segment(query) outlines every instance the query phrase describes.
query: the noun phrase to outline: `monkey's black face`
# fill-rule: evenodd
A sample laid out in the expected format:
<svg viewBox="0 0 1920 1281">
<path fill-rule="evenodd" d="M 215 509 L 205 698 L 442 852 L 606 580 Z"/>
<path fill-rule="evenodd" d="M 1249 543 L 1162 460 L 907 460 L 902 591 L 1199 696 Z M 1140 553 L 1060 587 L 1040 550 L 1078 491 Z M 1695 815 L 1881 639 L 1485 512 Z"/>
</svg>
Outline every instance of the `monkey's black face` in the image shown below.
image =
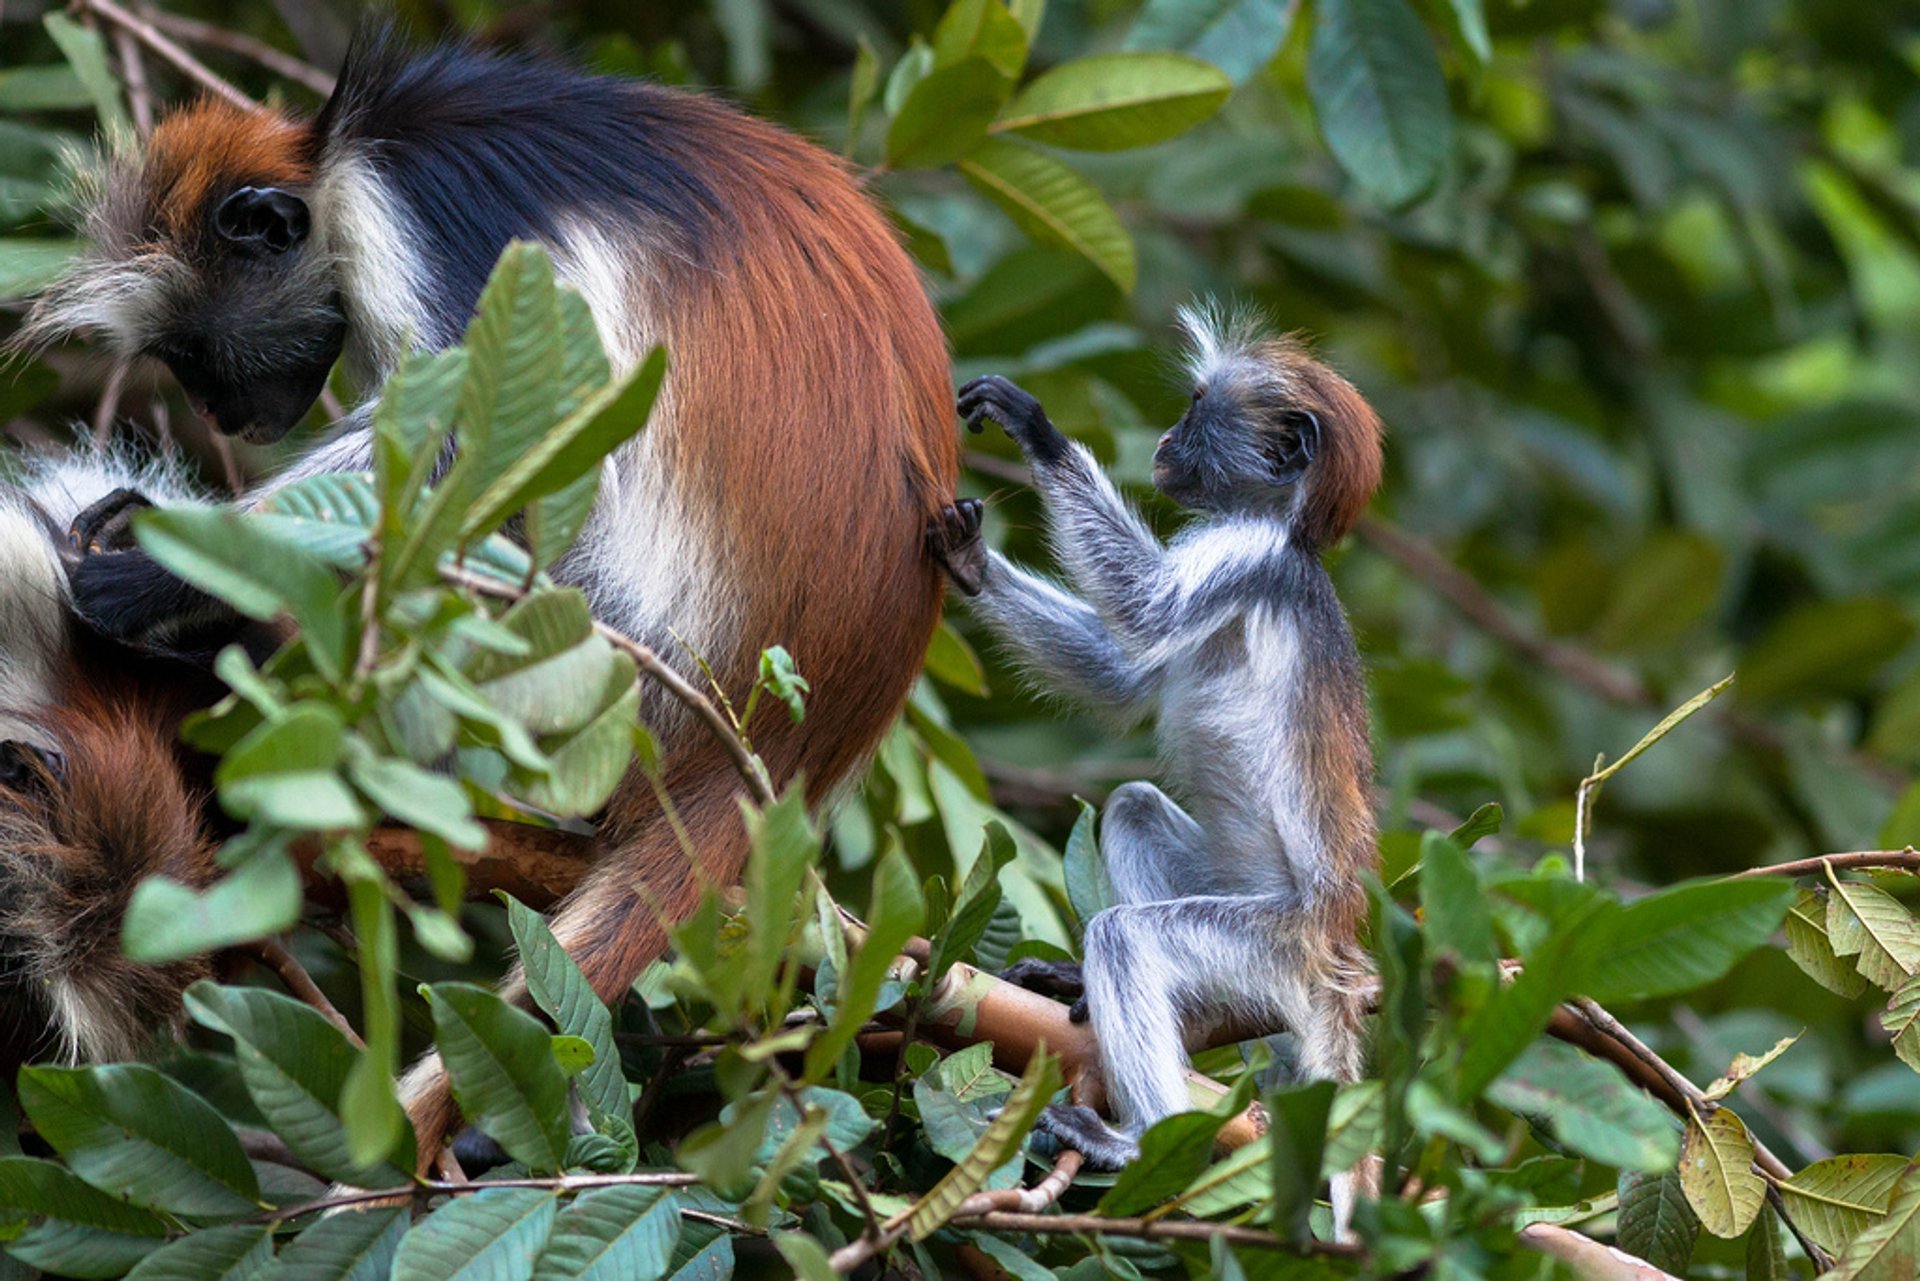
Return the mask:
<svg viewBox="0 0 1920 1281">
<path fill-rule="evenodd" d="M 346 340 L 346 321 L 327 256 L 309 246 L 310 217 L 300 197 L 276 188 L 241 187 L 219 204 L 193 253 L 194 283 L 187 296 L 174 298 L 170 313 L 147 350 L 167 364 L 197 410 L 224 434 L 268 444 L 285 436 L 317 399 Z"/>
<path fill-rule="evenodd" d="M 1217 386 L 1197 390 L 1187 412 L 1161 439 L 1155 451 L 1153 477 L 1156 488 L 1186 508 L 1211 511 L 1270 509 L 1290 502 L 1294 485 L 1305 475 L 1318 448 L 1319 424 L 1316 415 L 1287 403 L 1262 403 L 1270 398 L 1244 388 Z"/>
</svg>

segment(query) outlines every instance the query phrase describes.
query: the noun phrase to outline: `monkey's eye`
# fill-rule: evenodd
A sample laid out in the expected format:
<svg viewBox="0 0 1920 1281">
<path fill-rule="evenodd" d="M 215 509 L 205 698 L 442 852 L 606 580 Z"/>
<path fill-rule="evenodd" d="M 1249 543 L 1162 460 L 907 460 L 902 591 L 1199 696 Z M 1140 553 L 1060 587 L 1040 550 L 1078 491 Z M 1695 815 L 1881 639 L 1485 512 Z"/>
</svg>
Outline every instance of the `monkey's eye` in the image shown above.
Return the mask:
<svg viewBox="0 0 1920 1281">
<path fill-rule="evenodd" d="M 306 203 L 292 194 L 276 188 L 241 187 L 225 199 L 215 213 L 215 228 L 222 237 L 240 247 L 256 253 L 282 254 L 304 241 L 310 231 L 310 216 Z"/>
</svg>

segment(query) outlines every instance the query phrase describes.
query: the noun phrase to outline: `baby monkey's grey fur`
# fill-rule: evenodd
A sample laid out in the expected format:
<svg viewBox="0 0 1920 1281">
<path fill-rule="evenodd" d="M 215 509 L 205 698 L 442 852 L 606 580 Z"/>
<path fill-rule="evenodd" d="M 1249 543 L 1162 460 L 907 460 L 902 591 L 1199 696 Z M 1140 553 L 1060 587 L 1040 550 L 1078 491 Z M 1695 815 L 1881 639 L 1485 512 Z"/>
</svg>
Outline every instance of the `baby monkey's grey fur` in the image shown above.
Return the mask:
<svg viewBox="0 0 1920 1281">
<path fill-rule="evenodd" d="M 1351 1082 L 1362 1073 L 1365 959 L 1355 935 L 1367 902 L 1361 878 L 1376 862 L 1365 691 L 1353 638 L 1318 553 L 1345 533 L 1377 485 L 1381 467 L 1379 422 L 1358 392 L 1289 339 L 1267 337 L 1246 320 L 1184 311 L 1194 400 L 1155 451 L 1154 485 L 1199 517 L 1164 547 L 1118 494 L 1086 449 L 1060 434 L 1035 399 L 1002 377 L 979 378 L 960 391 L 959 412 L 973 428 L 996 421 L 1022 446 L 1047 509 L 1053 548 L 1077 595 L 1010 562 L 981 541 L 977 501 L 950 507 L 929 530 L 930 547 L 1032 681 L 1124 725 L 1154 714 L 1163 780 L 1181 804 L 1146 781 L 1115 790 L 1101 818 L 1101 845 L 1116 903 L 1087 923 L 1082 966 L 1025 963 L 1009 976 L 1063 996 L 1084 995 L 1075 1017 L 1092 1016 L 1116 1129 L 1085 1107 L 1050 1107 L 1039 1127 L 1101 1167 L 1118 1168 L 1138 1155 L 1138 1135 L 1161 1118 L 1192 1107 L 1183 1077 L 1185 1032 L 1229 1014 L 1282 1021 L 1298 1035 L 1303 1076 Z"/>
</svg>

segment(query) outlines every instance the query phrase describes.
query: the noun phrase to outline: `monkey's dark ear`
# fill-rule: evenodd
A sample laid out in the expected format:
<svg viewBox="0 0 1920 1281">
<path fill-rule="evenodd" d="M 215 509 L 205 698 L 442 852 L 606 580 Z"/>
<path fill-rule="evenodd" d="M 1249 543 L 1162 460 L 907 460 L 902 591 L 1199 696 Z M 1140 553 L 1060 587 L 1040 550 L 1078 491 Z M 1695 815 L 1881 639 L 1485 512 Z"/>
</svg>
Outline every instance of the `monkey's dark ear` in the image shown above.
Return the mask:
<svg viewBox="0 0 1920 1281">
<path fill-rule="evenodd" d="M 310 215 L 306 203 L 298 197 L 278 188 L 241 187 L 226 198 L 215 212 L 215 228 L 222 238 L 238 246 L 258 253 L 277 254 L 286 252 L 306 240 L 310 230 Z"/>
<path fill-rule="evenodd" d="M 1300 479 L 1317 454 L 1320 436 L 1320 423 L 1316 414 L 1305 410 L 1289 410 L 1282 417 L 1283 430 L 1268 450 L 1272 462 L 1274 484 L 1285 484 Z"/>
</svg>

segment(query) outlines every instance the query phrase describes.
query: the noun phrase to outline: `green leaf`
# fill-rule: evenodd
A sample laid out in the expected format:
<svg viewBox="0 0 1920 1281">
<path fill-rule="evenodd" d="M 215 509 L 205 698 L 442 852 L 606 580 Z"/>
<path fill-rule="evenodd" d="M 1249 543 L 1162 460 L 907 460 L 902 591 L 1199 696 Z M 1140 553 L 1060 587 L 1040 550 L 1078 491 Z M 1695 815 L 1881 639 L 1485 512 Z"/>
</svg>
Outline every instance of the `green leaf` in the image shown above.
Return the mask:
<svg viewBox="0 0 1920 1281">
<path fill-rule="evenodd" d="M 358 1187 L 399 1187 L 407 1185 L 415 1159 L 410 1126 L 393 1161 L 367 1167 L 353 1160 L 340 1114 L 343 1091 L 359 1052 L 330 1021 L 303 1003 L 259 988 L 223 987 L 203 980 L 187 990 L 185 1001 L 189 1014 L 202 1025 L 232 1037 L 241 1079 L 253 1104 L 301 1162 L 324 1177 Z"/>
<path fill-rule="evenodd" d="M 60 1153 L 74 1173 L 104 1191 L 134 1204 L 176 1214 L 213 1216 L 244 1214 L 260 1209 L 258 1181 L 239 1143 L 217 1111 L 187 1089 L 144 1064 L 78 1068 L 27 1066 L 19 1074 L 19 1101 L 40 1135 Z"/>
<path fill-rule="evenodd" d="M 1315 1081 L 1280 1090 L 1268 1096 L 1267 1107 L 1271 1122 L 1267 1137 L 1271 1151 L 1270 1175 L 1273 1189 L 1271 1220 L 1275 1231 L 1298 1245 L 1311 1240 L 1309 1217 L 1318 1188 L 1336 1084 L 1330 1081 Z"/>
<path fill-rule="evenodd" d="M 655 346 L 641 364 L 626 377 L 592 396 L 585 404 L 524 447 L 469 507 L 459 534 L 465 542 L 497 527 L 510 515 L 538 499 L 559 492 L 592 472 L 610 453 L 635 436 L 646 425 L 666 373 L 667 357 L 664 348 Z"/>
<path fill-rule="evenodd" d="M 954 908 L 946 924 L 934 935 L 928 970 L 929 977 L 936 982 L 955 963 L 964 959 L 986 931 L 1001 900 L 998 878 L 1000 870 L 1016 858 L 1017 850 L 1012 836 L 998 820 L 990 820 L 986 826 L 983 846 L 970 867 Z"/>
<path fill-rule="evenodd" d="M 128 1275 L 128 1281 L 248 1281 L 263 1274 L 273 1257 L 271 1228 L 236 1224 L 200 1229 L 149 1254 Z"/>
<path fill-rule="evenodd" d="M 985 137 L 987 128 L 1011 92 L 1013 81 L 984 57 L 970 56 L 956 63 L 935 69 L 915 84 L 890 125 L 886 142 L 887 162 L 895 168 L 935 168 L 968 154 Z"/>
<path fill-rule="evenodd" d="M 552 1054 L 548 1032 L 531 1016 L 511 1006 L 492 991 L 463 983 L 440 983 L 426 989 L 434 1019 L 437 1043 L 450 1076 L 455 1097 L 466 1119 L 496 1141 L 510 1155 L 535 1170 L 551 1172 L 561 1169 L 568 1145 L 567 1082 Z"/>
<path fill-rule="evenodd" d="M 1551 1018 L 1553 1010 L 1588 978 L 1599 931 L 1605 930 L 1617 905 L 1592 895 L 1556 923 L 1554 934 L 1526 955 L 1526 966 L 1512 984 L 1501 990 L 1463 1026 L 1458 1098 L 1472 1099 L 1529 1047 Z"/>
<path fill-rule="evenodd" d="M 1787 1216 L 1798 1230 L 1830 1253 L 1840 1254 L 1854 1238 L 1885 1217 L 1893 1192 L 1908 1164 L 1907 1157 L 1887 1154 L 1847 1154 L 1812 1163 L 1779 1185 Z"/>
<path fill-rule="evenodd" d="M 678 1202 L 660 1187 L 624 1186 L 593 1191 L 581 1196 L 558 1215 L 550 1237 L 533 1270 L 533 1281 L 624 1281 L 665 1276 L 678 1237 L 681 1219 Z"/>
<path fill-rule="evenodd" d="M 1203 1219 L 1225 1214 L 1271 1198 L 1273 1194 L 1272 1150 L 1269 1136 L 1263 1136 L 1235 1150 L 1202 1172 L 1171 1202 L 1186 1214 Z"/>
<path fill-rule="evenodd" d="M 307 549 L 266 524 L 228 508 L 167 507 L 141 512 L 132 523 L 139 546 L 169 571 L 248 616 L 265 622 L 285 613 L 298 625 L 304 646 L 322 672 L 337 679 L 346 672 L 351 637 L 348 614 L 341 608 L 342 586 L 333 569 Z"/>
<path fill-rule="evenodd" d="M 1449 838 L 1462 849 L 1470 849 L 1482 839 L 1495 835 L 1499 832 L 1504 821 L 1504 809 L 1497 803 L 1485 803 L 1476 808 L 1471 815 L 1448 834 Z"/>
<path fill-rule="evenodd" d="M 1063 856 L 1063 869 L 1068 900 L 1082 928 L 1101 911 L 1114 904 L 1114 896 L 1097 841 L 1097 811 L 1087 801 L 1079 800 L 1080 812 L 1069 834 Z"/>
<path fill-rule="evenodd" d="M 1788 954 L 1808 976 L 1830 991 L 1848 999 L 1860 995 L 1868 985 L 1864 976 L 1850 963 L 1834 951 L 1827 932 L 1828 907 L 1825 889 L 1808 888 L 1803 890 L 1790 908 L 1784 922 Z"/>
<path fill-rule="evenodd" d="M 37 293 L 60 276 L 82 247 L 77 240 L 16 237 L 0 237 L 0 301 L 24 299 Z"/>
<path fill-rule="evenodd" d="M 1124 41 L 1126 50 L 1172 49 L 1182 51 L 1219 67 L 1237 86 L 1253 78 L 1275 56 L 1290 31 L 1296 6 L 1285 0 L 1148 0 Z"/>
<path fill-rule="evenodd" d="M 580 1037 L 592 1047 L 594 1059 L 575 1082 L 582 1099 L 592 1108 L 612 1118 L 626 1118 L 631 1111 L 631 1101 L 614 1035 L 612 1014 L 595 993 L 571 956 L 561 947 L 541 915 L 503 892 L 511 929 L 531 998 L 561 1032 Z"/>
<path fill-rule="evenodd" d="M 1618 1169 L 1660 1174 L 1672 1169 L 1680 1147 L 1669 1114 L 1627 1081 L 1618 1069 L 1557 1041 L 1532 1043 L 1487 1091 L 1488 1100 L 1507 1110 L 1533 1119 L 1566 1147 Z"/>
<path fill-rule="evenodd" d="M 1616 1230 L 1616 1242 L 1622 1250 L 1674 1275 L 1685 1275 L 1700 1231 L 1700 1222 L 1689 1205 L 1677 1171 L 1658 1175 L 1627 1170 L 1618 1179 L 1619 1207 Z"/>
<path fill-rule="evenodd" d="M 1696 988 L 1722 977 L 1739 960 L 1769 940 L 1798 892 L 1785 879 L 1765 878 L 1701 881 L 1665 889 L 1632 903 L 1610 918 L 1580 990 L 1602 1003 L 1670 995 Z"/>
<path fill-rule="evenodd" d="M 1844 957 L 1853 957 L 1860 974 L 1889 992 L 1901 988 L 1920 971 L 1920 923 L 1894 898 L 1868 883 L 1841 879 L 1828 868 L 1832 889 L 1828 899 L 1827 935 L 1835 953 Z"/>
<path fill-rule="evenodd" d="M 1826 1275 L 1836 1281 L 1905 1281 L 1920 1274 L 1920 1166 L 1909 1166 L 1894 1190 L 1885 1216 L 1859 1233 L 1837 1260 L 1835 1268 Z"/>
<path fill-rule="evenodd" d="M 1769 1204 L 1762 1211 L 1748 1235 L 1746 1258 L 1746 1281 L 1791 1281 L 1793 1275 L 1788 1265 L 1782 1238 L 1780 1218 Z"/>
<path fill-rule="evenodd" d="M 365 812 L 334 770 L 342 758 L 345 740 L 341 714 L 330 706 L 309 702 L 296 705 L 281 717 L 259 725 L 224 756 L 214 774 L 223 804 L 236 816 L 306 830 L 322 830 L 361 827 L 366 821 Z"/>
<path fill-rule="evenodd" d="M 109 66 L 106 42 L 98 30 L 80 24 L 64 13 L 52 12 L 42 18 L 45 29 L 66 58 L 93 103 L 103 133 L 109 138 L 132 138 L 133 131 L 122 97 L 119 79 Z"/>
<path fill-rule="evenodd" d="M 17 113 L 81 109 L 94 104 L 88 87 L 72 67 L 64 65 L 35 65 L 14 67 L 0 72 L 0 112 Z"/>
<path fill-rule="evenodd" d="M 1491 914 L 1473 864 L 1461 846 L 1435 832 L 1428 832 L 1422 840 L 1420 881 L 1424 922 L 1427 930 L 1429 956 L 1449 954 L 1467 964 L 1491 966 L 1498 958 Z"/>
<path fill-rule="evenodd" d="M 1800 607 L 1762 634 L 1747 651 L 1739 664 L 1742 700 L 1762 706 L 1779 705 L 1864 690 L 1870 686 L 1880 668 L 1905 647 L 1915 627 L 1908 615 L 1891 601 L 1874 598 L 1823 601 Z"/>
<path fill-rule="evenodd" d="M 1140 1155 L 1127 1165 L 1098 1203 L 1097 1213 L 1113 1216 L 1131 1215 L 1169 1198 L 1189 1186 L 1210 1161 L 1215 1139 L 1222 1127 L 1244 1109 L 1251 1096 L 1252 1076 L 1244 1074 L 1234 1090 L 1220 1105 L 1204 1111 L 1178 1113 L 1154 1123 L 1139 1138 Z"/>
<path fill-rule="evenodd" d="M 1085 257 L 1123 291 L 1131 291 L 1138 271 L 1132 238 L 1097 187 L 1084 176 L 1050 155 L 1005 139 L 989 139 L 960 159 L 960 172 L 1038 244 L 1060 246 Z"/>
<path fill-rule="evenodd" d="M 1703 1226 L 1714 1235 L 1728 1240 L 1745 1234 L 1765 1202 L 1766 1182 L 1753 1168 L 1755 1146 L 1742 1120 L 1730 1109 L 1722 1105 L 1702 1117 L 1696 1114 L 1688 1119 L 1678 1172 L 1689 1203 Z"/>
<path fill-rule="evenodd" d="M 408 1232 L 397 1249 L 391 1281 L 511 1281 L 530 1276 L 555 1220 L 557 1207 L 555 1195 L 538 1189 L 493 1189 L 454 1198 Z"/>
<path fill-rule="evenodd" d="M 808 1048 L 804 1073 L 809 1081 L 823 1080 L 871 1014 L 882 985 L 902 946 L 922 927 L 925 909 L 917 879 L 903 852 L 896 846 L 880 858 L 874 871 L 872 904 L 866 917 L 867 935 L 851 959 L 840 987 L 831 1024 Z"/>
<path fill-rule="evenodd" d="M 212 951 L 280 933 L 298 924 L 304 903 L 301 875 L 291 856 L 282 849 L 258 851 L 240 867 L 201 892 L 160 875 L 141 881 L 131 895 L 122 927 L 122 946 L 129 959 L 155 965 L 205 955 Z"/>
<path fill-rule="evenodd" d="M 948 620 L 943 619 L 933 634 L 924 662 L 927 674 L 944 684 L 977 697 L 985 698 L 990 695 L 983 666 L 975 653 Z M 996 4 L 998 0 L 984 0 Z"/>
<path fill-rule="evenodd" d="M 1016 80 L 1024 70 L 1028 51 L 1028 33 L 1000 0 L 955 0 L 937 25 L 932 44 L 935 67 L 951 66 L 970 57 L 982 58 L 1009 80 Z"/>
<path fill-rule="evenodd" d="M 1405 0 L 1323 0 L 1317 5 L 1308 61 L 1308 87 L 1322 133 L 1339 164 L 1378 202 L 1391 208 L 1405 205 L 1429 191 L 1439 179 L 1452 147 L 1452 121 L 1446 85 L 1431 38 Z"/>
<path fill-rule="evenodd" d="M 130 1205 L 91 1186 L 55 1163 L 22 1156 L 0 1157 L 0 1210 L 27 1214 L 39 1221 L 28 1233 L 7 1244 L 8 1251 L 29 1266 L 60 1270 L 61 1274 L 85 1277 L 118 1277 L 165 1238 L 168 1224 L 155 1214 Z"/>
<path fill-rule="evenodd" d="M 487 831 L 473 817 L 472 805 L 460 784 L 448 776 L 424 769 L 398 757 L 377 755 L 367 751 L 353 754 L 348 763 L 348 776 L 361 793 L 386 815 L 409 826 L 428 832 L 457 848 L 477 851 L 487 847 Z"/>
<path fill-rule="evenodd" d="M 783 1259 L 790 1267 L 797 1281 L 837 1281 L 838 1274 L 831 1265 L 826 1249 L 816 1240 L 800 1232 L 786 1232 L 773 1235 L 772 1241 Z"/>
<path fill-rule="evenodd" d="M 911 1239 L 920 1242 L 943 1225 L 969 1196 L 983 1188 L 988 1177 L 1015 1152 L 1054 1093 L 1061 1087 L 1057 1061 L 1042 1048 L 1035 1052 L 1019 1084 L 972 1151 L 912 1206 L 907 1220 Z"/>
<path fill-rule="evenodd" d="M 1029 83 L 1010 103 L 994 126 L 995 132 L 1014 132 L 1041 142 L 1072 149 L 1108 151 L 1147 146 L 1176 137 L 1214 115 L 1232 93 L 1233 83 L 1222 70 L 1198 58 L 1169 52 L 1120 52 L 1089 55 L 1056 66 Z"/>
<path fill-rule="evenodd" d="M 388 1281 L 401 1241 L 410 1225 L 411 1211 L 404 1207 L 386 1210 L 363 1210 L 321 1218 L 306 1228 L 277 1257 L 272 1281 Z"/>
<path fill-rule="evenodd" d="M 1887 1009 L 1880 1017 L 1883 1026 L 1891 1036 L 1895 1054 L 1909 1066 L 1920 1072 L 1920 980 L 1911 980 L 1894 993 Z"/>
</svg>

